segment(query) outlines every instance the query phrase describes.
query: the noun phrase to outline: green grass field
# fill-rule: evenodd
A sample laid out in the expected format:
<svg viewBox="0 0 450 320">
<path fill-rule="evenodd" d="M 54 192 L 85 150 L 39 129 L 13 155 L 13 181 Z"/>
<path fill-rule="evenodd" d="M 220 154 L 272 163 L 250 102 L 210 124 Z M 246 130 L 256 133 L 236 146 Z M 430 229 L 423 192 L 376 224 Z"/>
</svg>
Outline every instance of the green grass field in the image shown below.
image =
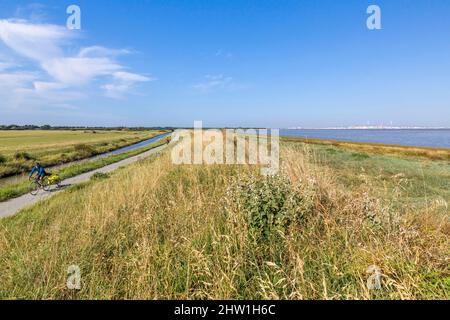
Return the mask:
<svg viewBox="0 0 450 320">
<path fill-rule="evenodd" d="M 259 168 L 254 166 L 174 166 L 168 150 L 113 173 L 72 188 L 17 215 L 0 221 L 0 298 L 65 299 L 383 299 L 450 299 L 450 215 L 448 207 L 450 185 L 450 162 L 414 156 L 375 153 L 336 146 L 284 141 L 281 149 L 282 171 L 272 179 L 261 176 Z M 81 290 L 73 291 L 66 288 L 67 272 L 70 265 L 78 265 L 81 271 Z M 380 291 L 367 288 L 368 268 L 376 265 L 382 272 Z"/>
<path fill-rule="evenodd" d="M 29 171 L 35 160 L 39 160 L 43 165 L 48 166 L 70 162 L 90 157 L 94 155 L 106 152 L 144 140 L 161 133 L 161 131 L 128 131 L 88 130 L 84 131 L 80 130 L 68 131 L 46 130 L 37 130 L 25 131 L 0 131 L 0 178 Z"/>
<path fill-rule="evenodd" d="M 60 169 L 52 171 L 52 174 L 58 174 L 62 180 L 76 176 L 108 165 L 122 160 L 139 154 L 167 143 L 165 139 L 147 146 L 132 151 L 91 160 L 87 160 L 84 162 L 72 164 Z M 0 202 L 5 201 L 20 196 L 29 192 L 30 183 L 27 177 L 19 182 L 2 186 L 0 184 Z"/>
</svg>

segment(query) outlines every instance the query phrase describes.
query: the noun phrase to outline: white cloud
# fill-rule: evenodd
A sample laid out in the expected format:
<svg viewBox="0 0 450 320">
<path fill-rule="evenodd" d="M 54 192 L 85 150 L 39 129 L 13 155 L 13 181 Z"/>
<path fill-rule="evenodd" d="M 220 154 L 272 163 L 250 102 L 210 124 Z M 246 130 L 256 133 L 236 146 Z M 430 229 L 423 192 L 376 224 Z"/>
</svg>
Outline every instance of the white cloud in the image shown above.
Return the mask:
<svg viewBox="0 0 450 320">
<path fill-rule="evenodd" d="M 13 67 L 13 65 L 9 63 L 0 61 L 0 72 L 3 71 L 4 71 Z"/>
<path fill-rule="evenodd" d="M 30 21 L 37 22 L 41 22 L 46 20 L 48 7 L 46 5 L 39 3 L 28 3 L 30 4 L 18 5 L 15 14 L 16 17 L 27 17 Z"/>
<path fill-rule="evenodd" d="M 38 98 L 43 99 L 47 103 L 53 101 L 59 102 L 64 99 L 71 100 L 85 98 L 87 91 L 92 92 L 97 88 L 107 96 L 115 98 L 122 97 L 132 90 L 135 84 L 154 80 L 148 77 L 126 71 L 126 67 L 115 60 L 120 56 L 130 54 L 130 50 L 124 49 L 112 49 L 97 45 L 81 48 L 74 54 L 69 52 L 75 45 L 77 38 L 76 33 L 61 26 L 46 24 L 37 24 L 22 20 L 0 20 L 0 43 L 4 43 L 6 47 L 20 59 L 24 59 L 29 68 L 25 69 L 6 61 L 0 55 L 0 85 L 15 90 L 0 90 L 0 98 L 16 94 L 18 89 L 23 99 L 11 99 L 23 101 Z"/>
<path fill-rule="evenodd" d="M 78 55 L 80 58 L 89 57 L 96 57 L 111 56 L 115 56 L 124 55 L 132 53 L 130 50 L 126 49 L 111 49 L 100 46 L 92 46 L 90 47 L 82 48 L 79 53 Z"/>
<path fill-rule="evenodd" d="M 16 72 L 14 73 L 0 73 L 0 86 L 2 89 L 6 89 L 10 90 L 11 88 L 13 89 L 24 88 L 32 85 L 32 81 L 36 79 L 36 77 L 34 74 L 26 72 Z"/>
<path fill-rule="evenodd" d="M 67 87 L 64 84 L 56 82 L 52 82 L 34 81 L 33 84 L 34 88 L 37 93 L 44 93 L 49 91 L 63 89 Z"/>
<path fill-rule="evenodd" d="M 233 53 L 220 49 L 216 51 L 215 56 L 218 57 L 223 57 L 229 59 L 233 58 Z"/>
<path fill-rule="evenodd" d="M 208 75 L 204 76 L 204 81 L 201 82 L 194 85 L 193 88 L 202 93 L 206 93 L 222 89 L 230 90 L 237 89 L 239 86 L 235 84 L 232 77 L 226 76 L 221 74 L 217 75 Z"/>
<path fill-rule="evenodd" d="M 60 45 L 62 41 L 71 38 L 71 34 L 65 28 L 55 25 L 33 24 L 28 23 L 22 20 L 0 20 L 0 38 L 5 44 L 7 46 L 20 55 L 40 62 L 48 59 L 62 56 L 63 52 Z"/>
<path fill-rule="evenodd" d="M 106 96 L 113 98 L 121 98 L 133 87 L 134 83 L 141 82 L 153 81 L 155 79 L 140 75 L 122 71 L 113 73 L 113 75 L 115 80 L 112 83 L 106 84 L 102 87 L 105 91 Z"/>
<path fill-rule="evenodd" d="M 1 98 L 0 110 L 32 109 L 42 106 L 49 107 L 53 106 L 58 107 L 66 105 L 71 101 L 78 101 L 87 97 L 84 94 L 70 89 L 63 84 L 55 82 L 45 82 L 39 81 L 39 75 L 32 73 L 18 71 L 13 73 L 0 73 L 0 100 Z"/>
<path fill-rule="evenodd" d="M 121 71 L 119 72 L 115 72 L 113 75 L 116 79 L 127 82 L 135 82 L 150 81 L 155 79 L 144 76 L 127 72 Z"/>
<path fill-rule="evenodd" d="M 124 68 L 108 58 L 83 58 L 75 57 L 73 58 L 57 58 L 43 62 L 42 63 L 42 68 L 51 76 L 56 80 L 68 85 L 84 85 L 96 78 L 106 76 L 113 76 L 113 73 Z"/>
</svg>

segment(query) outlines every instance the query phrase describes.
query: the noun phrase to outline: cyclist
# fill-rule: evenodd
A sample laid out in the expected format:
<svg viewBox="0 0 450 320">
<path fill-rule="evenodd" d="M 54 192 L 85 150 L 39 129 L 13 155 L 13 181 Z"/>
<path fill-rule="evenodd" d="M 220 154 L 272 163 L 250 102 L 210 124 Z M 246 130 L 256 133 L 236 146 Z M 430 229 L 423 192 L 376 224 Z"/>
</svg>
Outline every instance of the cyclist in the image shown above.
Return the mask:
<svg viewBox="0 0 450 320">
<path fill-rule="evenodd" d="M 42 165 L 38 162 L 36 162 L 29 175 L 30 179 L 32 177 L 34 173 L 37 173 L 37 175 L 36 177 L 38 181 L 42 181 L 43 178 L 48 175 L 47 173 L 44 169 Z"/>
</svg>

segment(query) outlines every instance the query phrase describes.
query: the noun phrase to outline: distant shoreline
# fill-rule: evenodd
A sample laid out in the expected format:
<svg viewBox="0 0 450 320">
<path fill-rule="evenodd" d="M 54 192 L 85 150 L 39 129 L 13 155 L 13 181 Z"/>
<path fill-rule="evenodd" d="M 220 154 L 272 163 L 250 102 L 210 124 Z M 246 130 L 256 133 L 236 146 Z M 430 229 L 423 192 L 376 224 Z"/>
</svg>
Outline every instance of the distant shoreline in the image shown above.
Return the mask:
<svg viewBox="0 0 450 320">
<path fill-rule="evenodd" d="M 300 142 L 304 143 L 336 147 L 340 147 L 356 151 L 368 152 L 375 154 L 387 154 L 409 156 L 424 157 L 433 160 L 442 160 L 446 161 L 450 160 L 450 148 L 431 147 L 406 145 L 388 144 L 376 142 L 368 142 L 352 141 L 328 139 L 310 138 L 287 136 L 281 136 L 281 140 L 285 142 Z"/>
<path fill-rule="evenodd" d="M 280 136 L 298 137 L 310 139 L 315 139 L 372 143 L 402 146 L 420 147 L 443 148 L 450 149 L 450 129 L 446 128 L 435 128 L 431 129 L 419 128 L 368 128 L 353 128 L 339 129 L 335 128 L 333 129 L 286 129 L 280 130 Z"/>
<path fill-rule="evenodd" d="M 329 128 L 284 128 L 281 130 L 450 130 L 450 127 L 429 127 L 431 128 L 425 127 L 385 127 L 381 128 L 373 127 L 366 127 L 368 128 L 362 127 L 348 127 L 346 128 L 333 127 Z"/>
</svg>

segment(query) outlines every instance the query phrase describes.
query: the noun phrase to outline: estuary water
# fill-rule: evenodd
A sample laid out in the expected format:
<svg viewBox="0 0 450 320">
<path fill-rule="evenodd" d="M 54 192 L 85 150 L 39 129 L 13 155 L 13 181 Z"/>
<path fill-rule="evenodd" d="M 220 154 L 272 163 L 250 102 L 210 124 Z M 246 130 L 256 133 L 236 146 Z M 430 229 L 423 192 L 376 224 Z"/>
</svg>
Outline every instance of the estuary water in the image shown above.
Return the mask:
<svg viewBox="0 0 450 320">
<path fill-rule="evenodd" d="M 450 148 L 450 129 L 362 129 L 297 129 L 289 130 L 280 130 L 280 136 L 291 137 L 296 137 L 316 139 L 334 140 L 360 142 L 376 143 L 397 145 L 423 147 L 442 148 Z"/>
</svg>

